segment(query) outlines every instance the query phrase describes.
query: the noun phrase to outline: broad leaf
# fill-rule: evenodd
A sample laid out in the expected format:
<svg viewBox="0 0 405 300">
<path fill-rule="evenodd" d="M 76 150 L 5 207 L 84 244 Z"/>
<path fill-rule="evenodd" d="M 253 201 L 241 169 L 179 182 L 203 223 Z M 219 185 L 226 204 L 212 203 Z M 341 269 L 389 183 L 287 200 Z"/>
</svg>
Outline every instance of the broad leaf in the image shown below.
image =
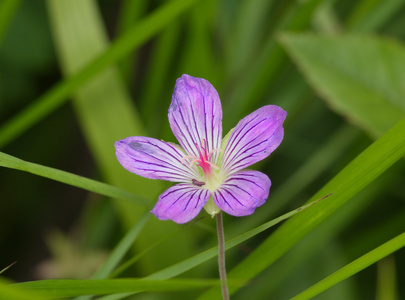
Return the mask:
<svg viewBox="0 0 405 300">
<path fill-rule="evenodd" d="M 394 41 L 371 36 L 359 35 L 321 36 L 310 34 L 285 34 L 281 36 L 281 41 L 293 59 L 298 65 L 314 89 L 330 104 L 331 108 L 373 136 L 378 137 L 405 116 L 405 88 L 403 84 L 405 80 L 405 49 Z"/>
</svg>

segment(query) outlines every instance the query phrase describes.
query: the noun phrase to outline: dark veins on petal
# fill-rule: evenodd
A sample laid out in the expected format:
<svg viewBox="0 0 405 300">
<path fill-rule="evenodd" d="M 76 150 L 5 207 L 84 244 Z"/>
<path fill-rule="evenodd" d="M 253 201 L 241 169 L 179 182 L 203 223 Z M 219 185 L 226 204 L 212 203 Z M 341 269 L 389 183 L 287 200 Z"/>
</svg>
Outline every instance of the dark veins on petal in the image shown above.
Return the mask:
<svg viewBox="0 0 405 300">
<path fill-rule="evenodd" d="M 267 139 L 247 149 L 246 149 L 240 153 L 240 150 L 239 150 L 237 155 L 236 155 L 230 160 L 232 163 L 232 167 L 228 170 L 230 172 L 236 168 L 239 168 L 246 165 L 251 165 L 251 163 L 249 162 L 239 165 L 242 162 L 248 157 L 253 157 L 257 154 L 262 152 L 266 153 L 266 151 L 260 150 L 255 152 L 248 155 L 242 156 L 244 154 L 252 149 L 257 147 L 264 143 L 266 143 L 271 137 Z M 232 162 L 238 155 L 241 158 L 235 162 Z M 248 144 L 249 144 L 255 140 L 256 138 L 255 139 L 249 142 Z M 243 149 L 242 147 L 241 151 Z"/>
<path fill-rule="evenodd" d="M 196 144 L 197 142 L 197 140 L 195 140 L 195 137 L 190 131 L 185 118 L 183 114 L 183 110 L 181 109 L 179 109 L 180 116 L 184 125 L 185 125 L 185 129 L 186 129 L 189 136 L 192 140 L 192 144 Z M 188 139 L 186 137 L 185 140 L 190 148 L 188 149 L 190 150 L 194 150 L 192 149 L 196 147 L 194 146 L 193 148 L 189 143 Z M 191 153 L 193 153 L 194 152 L 196 155 L 197 151 L 192 151 Z M 180 126 L 179 128 L 181 128 Z M 196 148 L 195 150 L 197 150 Z"/>
<path fill-rule="evenodd" d="M 195 208 L 199 207 L 198 206 L 199 201 L 200 203 L 200 198 L 206 198 L 205 197 L 207 195 L 208 191 L 206 190 L 202 190 L 198 193 L 200 193 L 199 196 L 198 201 L 196 201 Z M 204 197 L 202 197 L 202 193 L 206 194 L 204 196 Z"/>
<path fill-rule="evenodd" d="M 233 184 L 229 184 L 225 185 L 228 187 L 232 187 L 240 190 L 248 195 L 249 195 L 252 199 L 253 197 L 249 192 L 242 188 L 237 185 Z M 241 202 L 237 200 L 242 206 L 243 206 Z M 236 199 L 235 196 L 234 198 Z"/>
<path fill-rule="evenodd" d="M 237 146 L 238 142 L 242 139 L 245 134 L 249 132 L 249 128 L 243 136 L 239 138 L 239 136 L 247 126 L 257 118 L 257 116 L 256 116 L 253 118 L 245 124 L 244 125 L 238 132 L 234 132 L 237 134 L 233 137 L 233 139 L 229 145 L 229 150 L 227 150 L 231 153 L 233 152 L 235 147 Z"/>
<path fill-rule="evenodd" d="M 179 188 L 181 189 L 174 190 L 161 197 L 161 199 L 162 199 L 168 196 L 173 193 L 183 190 L 188 190 L 186 191 L 182 194 L 179 196 L 178 196 L 177 200 L 173 202 L 171 206 L 172 206 L 178 202 L 182 197 L 183 199 L 183 196 L 190 192 L 188 187 L 183 187 L 185 188 Z"/>
<path fill-rule="evenodd" d="M 190 144 L 188 139 L 187 138 L 184 134 L 182 130 L 180 130 L 181 127 L 175 117 L 173 120 L 179 130 L 179 134 L 180 133 L 182 137 L 182 141 L 186 142 L 185 146 L 184 144 L 184 149 L 189 153 L 193 153 L 192 150 L 192 148 Z"/>
<path fill-rule="evenodd" d="M 252 130 L 256 127 L 260 125 L 261 123 L 265 121 L 266 120 L 261 120 L 261 121 L 257 123 L 253 126 L 247 129 L 247 130 L 242 136 L 237 139 L 236 140 L 237 136 L 235 138 L 235 144 L 232 150 L 233 153 L 234 149 L 239 142 Z M 238 156 L 243 149 L 247 147 L 246 146 L 252 143 L 264 133 L 261 133 L 261 134 L 257 136 L 252 140 L 251 140 L 242 147 L 235 153 L 233 154 L 233 158 L 234 157 Z M 245 130 L 245 126 L 246 128 L 248 124 L 245 125 L 240 132 L 241 133 L 244 128 Z M 248 149 L 248 150 L 256 146 L 258 145 L 256 145 L 252 147 Z M 246 150 L 241 153 L 248 151 Z M 239 136 L 239 133 L 238 134 Z"/>
<path fill-rule="evenodd" d="M 174 165 L 169 161 L 163 159 L 154 155 L 157 152 L 150 150 L 153 149 L 148 147 L 148 151 L 143 151 L 141 150 L 146 150 L 144 146 L 141 142 L 132 142 L 128 145 L 135 150 L 140 151 L 157 160 L 163 163 L 163 165 L 161 164 L 148 162 L 139 160 L 138 158 L 137 162 L 142 162 L 149 165 L 153 165 L 167 169 L 174 169 L 178 171 L 183 174 L 186 178 L 190 175 L 184 170 Z M 157 148 L 163 152 L 169 157 L 173 158 L 173 160 L 177 162 L 180 160 L 179 157 L 175 157 L 173 154 L 153 143 L 149 142 L 143 142 L 145 143 L 153 146 Z M 175 149 L 172 145 L 168 144 L 168 148 L 169 147 L 179 155 L 180 155 L 177 149 Z M 192 171 L 189 167 L 188 170 Z M 170 166 L 167 165 L 169 162 Z M 167 173 L 171 174 L 169 173 L 171 172 L 166 172 Z"/>
<path fill-rule="evenodd" d="M 226 165 L 228 166 L 232 161 L 232 167 L 227 171 L 231 172 L 235 169 L 247 165 L 247 166 L 252 164 L 250 162 L 240 165 L 238 165 L 248 157 L 253 157 L 259 153 L 264 153 L 265 155 L 268 151 L 261 149 L 253 153 L 246 155 L 248 151 L 258 147 L 263 144 L 267 142 L 272 138 L 275 133 L 275 132 L 270 136 L 266 139 L 259 142 L 260 143 L 254 144 L 249 148 L 245 148 L 249 145 L 253 143 L 262 136 L 266 132 L 263 132 L 257 136 L 237 151 L 237 153 L 233 154 L 233 157 L 228 161 Z M 243 137 L 239 138 L 238 142 L 251 130 L 260 123 L 260 122 L 254 126 L 249 129 L 244 135 Z M 239 158 L 236 162 L 234 161 L 236 157 L 240 157 Z"/>
<path fill-rule="evenodd" d="M 233 210 L 233 207 L 228 203 L 223 195 L 220 190 L 217 190 L 216 193 L 220 195 L 220 196 L 227 205 Z"/>
<path fill-rule="evenodd" d="M 166 165 L 166 162 L 158 158 L 155 158 L 159 161 L 163 162 L 163 164 L 155 163 L 150 162 L 137 159 L 136 162 L 141 163 L 143 163 L 147 165 L 159 167 L 173 171 L 172 170 L 174 169 L 182 173 L 187 177 L 189 174 L 184 171 L 176 166 L 171 165 L 169 166 Z M 136 169 L 143 170 L 147 170 L 153 172 L 162 172 L 172 174 L 172 172 L 160 170 L 146 169 L 141 169 L 140 167 Z"/>
<path fill-rule="evenodd" d="M 256 183 L 255 181 L 251 180 L 241 177 L 233 177 L 229 179 L 225 182 L 228 182 L 235 179 L 237 180 L 241 180 L 249 182 L 253 184 L 259 188 L 263 190 L 264 190 L 263 187 Z M 228 185 L 232 185 L 234 184 L 226 183 Z M 244 176 L 248 176 L 250 175 L 246 175 Z M 236 187 L 240 188 L 239 186 Z M 236 186 L 235 184 L 234 186 Z"/>
<path fill-rule="evenodd" d="M 241 205 L 242 206 L 244 206 L 228 189 L 224 188 L 222 189 L 229 194 L 232 198 L 235 198 L 233 199 Z M 248 192 L 247 194 L 249 194 Z"/>
<path fill-rule="evenodd" d="M 189 94 L 189 91 L 187 91 L 188 98 L 190 99 L 190 105 L 192 117 L 194 125 L 195 133 L 198 135 L 194 137 L 196 143 L 197 142 L 201 140 L 201 138 L 199 134 L 198 127 L 194 112 L 196 110 L 193 106 L 193 101 L 191 101 L 191 98 Z M 205 107 L 205 100 L 203 96 L 203 104 Z"/>
<path fill-rule="evenodd" d="M 200 191 L 196 190 L 189 196 L 189 198 L 185 207 L 184 207 L 183 211 L 185 211 L 193 198 L 196 193 Z M 198 195 L 197 200 L 197 205 L 200 200 L 200 198 Z"/>
</svg>

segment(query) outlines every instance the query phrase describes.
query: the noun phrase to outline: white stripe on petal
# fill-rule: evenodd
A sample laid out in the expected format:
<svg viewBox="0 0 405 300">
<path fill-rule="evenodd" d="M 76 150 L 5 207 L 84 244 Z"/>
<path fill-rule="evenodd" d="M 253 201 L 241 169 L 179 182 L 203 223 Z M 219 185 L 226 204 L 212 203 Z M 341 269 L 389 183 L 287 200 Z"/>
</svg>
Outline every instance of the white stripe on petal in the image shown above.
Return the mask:
<svg viewBox="0 0 405 300">
<path fill-rule="evenodd" d="M 213 201 L 220 209 L 233 216 L 244 216 L 252 214 L 256 208 L 264 204 L 268 197 L 271 184 L 271 182 L 267 175 L 258 171 L 248 170 L 235 173 L 230 176 L 225 181 L 213 194 Z"/>
<path fill-rule="evenodd" d="M 198 186 L 181 183 L 167 189 L 163 194 L 160 195 L 157 203 L 151 212 L 157 216 L 160 220 L 172 220 L 177 223 L 185 223 L 196 217 L 207 202 L 211 193 L 209 190 L 197 187 Z"/>
<path fill-rule="evenodd" d="M 260 108 L 243 119 L 239 122 L 233 131 L 226 146 L 222 159 L 221 168 L 225 174 L 231 174 L 243 169 L 265 158 L 277 148 L 283 139 L 284 132 L 282 126 L 287 114 L 284 110 L 277 106 L 273 105 L 269 105 Z"/>
<path fill-rule="evenodd" d="M 187 75 L 183 75 L 177 80 L 168 114 L 169 122 L 173 132 L 183 149 L 190 155 L 198 157 L 198 151 L 197 147 L 201 146 L 201 140 L 205 140 L 208 146 L 207 153 L 214 149 L 220 148 L 222 136 L 222 110 L 220 100 L 217 92 L 213 86 L 206 80 L 201 78 L 197 78 Z M 215 164 L 218 153 L 214 153 L 212 162 Z"/>
<path fill-rule="evenodd" d="M 179 182 L 190 182 L 194 179 L 199 178 L 198 171 L 195 166 L 190 167 L 190 166 L 181 162 L 181 160 L 185 155 L 184 153 L 172 144 L 161 141 L 153 138 L 145 137 L 129 137 L 115 143 L 117 159 L 125 169 L 138 175 L 152 179 L 158 179 Z"/>
</svg>

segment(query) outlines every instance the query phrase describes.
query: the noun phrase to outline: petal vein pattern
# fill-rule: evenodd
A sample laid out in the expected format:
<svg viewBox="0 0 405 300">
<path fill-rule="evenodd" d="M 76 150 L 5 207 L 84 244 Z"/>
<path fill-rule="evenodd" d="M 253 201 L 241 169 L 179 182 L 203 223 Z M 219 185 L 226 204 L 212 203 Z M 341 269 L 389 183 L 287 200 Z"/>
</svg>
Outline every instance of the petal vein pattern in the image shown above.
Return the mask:
<svg viewBox="0 0 405 300">
<path fill-rule="evenodd" d="M 157 203 L 151 212 L 156 215 L 159 219 L 164 220 L 170 219 L 178 223 L 185 223 L 196 217 L 208 200 L 211 194 L 208 190 L 200 188 L 190 184 L 180 183 L 166 190 L 159 198 Z"/>
<path fill-rule="evenodd" d="M 246 117 L 239 122 L 232 133 L 227 144 L 223 155 L 222 164 L 222 169 L 225 174 L 232 174 L 249 166 L 263 159 L 272 153 L 278 147 L 282 140 L 284 133 L 282 126 L 287 113 L 279 107 L 272 105 L 268 105 L 257 110 Z"/>
<path fill-rule="evenodd" d="M 268 197 L 271 184 L 271 182 L 267 175 L 261 172 L 252 170 L 247 170 L 238 172 L 228 177 L 226 181 L 213 193 L 213 199 L 215 204 L 222 210 L 231 215 L 238 216 L 243 216 L 252 214 L 256 208 L 264 204 Z"/>
<path fill-rule="evenodd" d="M 129 171 L 141 176 L 152 179 L 159 179 L 177 182 L 190 182 L 194 178 L 199 178 L 199 174 L 196 166 L 191 166 L 180 163 L 185 154 L 180 150 L 171 144 L 153 138 L 145 137 L 130 137 L 115 143 L 117 157 L 122 166 Z"/>
<path fill-rule="evenodd" d="M 168 114 L 169 122 L 173 132 L 183 149 L 190 155 L 199 157 L 199 146 L 204 139 L 207 144 L 207 153 L 220 147 L 222 136 L 222 108 L 218 94 L 211 84 L 206 80 L 192 77 L 187 75 L 184 75 L 177 80 Z M 219 153 L 214 153 L 212 161 L 215 164 Z"/>
</svg>

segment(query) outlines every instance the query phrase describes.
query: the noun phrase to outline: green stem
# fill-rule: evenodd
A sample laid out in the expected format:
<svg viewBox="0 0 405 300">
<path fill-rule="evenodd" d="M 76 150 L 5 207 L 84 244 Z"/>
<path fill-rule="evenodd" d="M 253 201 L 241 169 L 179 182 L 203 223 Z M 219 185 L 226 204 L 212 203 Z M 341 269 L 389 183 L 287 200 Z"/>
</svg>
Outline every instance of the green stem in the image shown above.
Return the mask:
<svg viewBox="0 0 405 300">
<path fill-rule="evenodd" d="M 221 288 L 222 292 L 223 300 L 229 300 L 229 293 L 227 283 L 227 279 L 225 263 L 225 242 L 223 226 L 222 212 L 220 212 L 216 215 L 217 223 L 218 245 L 218 259 L 219 273 L 221 281 Z"/>
</svg>

